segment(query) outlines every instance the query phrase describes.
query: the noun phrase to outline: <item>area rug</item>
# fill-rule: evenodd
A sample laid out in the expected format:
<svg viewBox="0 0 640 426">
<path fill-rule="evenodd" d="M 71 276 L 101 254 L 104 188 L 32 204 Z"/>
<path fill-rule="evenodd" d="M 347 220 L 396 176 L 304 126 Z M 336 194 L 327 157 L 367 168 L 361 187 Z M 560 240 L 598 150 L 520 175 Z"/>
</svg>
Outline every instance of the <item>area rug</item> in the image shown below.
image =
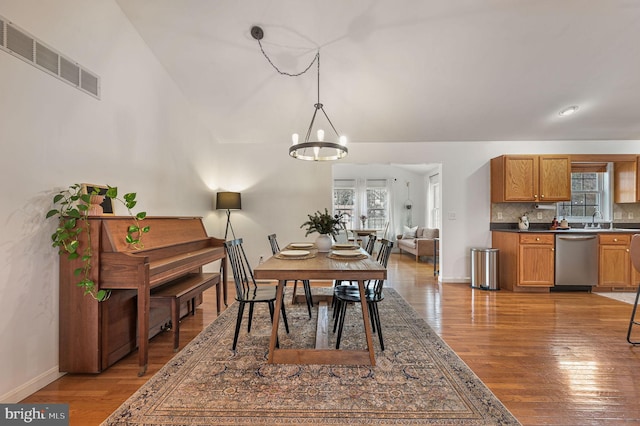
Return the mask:
<svg viewBox="0 0 640 426">
<path fill-rule="evenodd" d="M 612 292 L 608 293 L 601 292 L 603 293 L 592 293 L 600 296 L 605 297 L 627 303 L 631 304 L 635 304 L 636 291 L 632 292 Z"/>
<path fill-rule="evenodd" d="M 385 300 L 378 305 L 382 322 L 385 351 L 379 351 L 378 336 L 374 335 L 377 366 L 305 365 L 273 365 L 266 362 L 271 327 L 267 307 L 256 307 L 251 333 L 247 334 L 245 321 L 235 354 L 231 350 L 238 305 L 233 304 L 111 415 L 102 425 L 244 425 L 263 424 L 390 425 L 444 424 L 457 425 L 516 425 L 520 424 L 481 381 L 394 290 L 386 289 Z M 286 304 L 286 308 L 290 330 L 288 336 L 280 326 L 280 347 L 313 347 L 317 313 L 309 320 L 305 304 Z M 349 306 L 341 348 L 366 348 L 360 308 L 358 304 Z M 330 332 L 330 346 L 335 335 Z"/>
</svg>

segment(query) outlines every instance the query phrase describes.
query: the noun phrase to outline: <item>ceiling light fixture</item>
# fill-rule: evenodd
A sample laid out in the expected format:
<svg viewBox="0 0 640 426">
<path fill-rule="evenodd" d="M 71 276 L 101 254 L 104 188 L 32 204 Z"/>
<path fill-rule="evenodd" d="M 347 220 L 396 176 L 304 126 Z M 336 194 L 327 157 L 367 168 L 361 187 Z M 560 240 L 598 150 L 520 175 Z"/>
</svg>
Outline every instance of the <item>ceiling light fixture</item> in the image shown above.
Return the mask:
<svg viewBox="0 0 640 426">
<path fill-rule="evenodd" d="M 563 116 L 568 116 L 573 114 L 577 111 L 579 107 L 575 105 L 571 106 L 570 106 L 564 109 L 559 112 L 559 115 L 565 117 Z"/>
<path fill-rule="evenodd" d="M 282 71 L 275 66 L 262 47 L 261 40 L 264 36 L 264 32 L 260 27 L 254 26 L 251 30 L 252 37 L 257 40 L 263 55 L 279 74 L 295 77 L 299 76 L 307 72 L 315 62 L 317 65 L 317 101 L 314 105 L 315 109 L 303 142 L 299 142 L 299 136 L 296 132 L 292 136 L 292 144 L 289 149 L 289 155 L 294 158 L 302 160 L 313 161 L 330 161 L 344 158 L 348 154 L 348 149 L 346 146 L 347 140 L 344 135 L 340 135 L 326 113 L 323 105 L 320 101 L 320 52 L 318 51 L 312 61 L 303 72 L 295 74 L 286 73 Z M 316 140 L 312 140 L 314 125 L 318 111 L 321 111 L 337 138 L 337 142 L 329 142 L 324 140 L 325 136 L 324 130 L 318 129 L 315 135 Z"/>
</svg>

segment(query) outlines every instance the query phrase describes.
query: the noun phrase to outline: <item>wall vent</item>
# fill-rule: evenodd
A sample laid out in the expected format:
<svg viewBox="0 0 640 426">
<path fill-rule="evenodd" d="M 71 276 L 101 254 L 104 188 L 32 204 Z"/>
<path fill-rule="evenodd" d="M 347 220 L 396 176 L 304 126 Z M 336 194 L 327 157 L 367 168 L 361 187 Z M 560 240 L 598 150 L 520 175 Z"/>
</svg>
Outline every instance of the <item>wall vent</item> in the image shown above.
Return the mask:
<svg viewBox="0 0 640 426">
<path fill-rule="evenodd" d="M 36 38 L 6 19 L 0 16 L 0 49 L 31 64 L 37 68 L 61 80 L 94 97 L 100 99 L 100 77 L 87 69 Z"/>
</svg>

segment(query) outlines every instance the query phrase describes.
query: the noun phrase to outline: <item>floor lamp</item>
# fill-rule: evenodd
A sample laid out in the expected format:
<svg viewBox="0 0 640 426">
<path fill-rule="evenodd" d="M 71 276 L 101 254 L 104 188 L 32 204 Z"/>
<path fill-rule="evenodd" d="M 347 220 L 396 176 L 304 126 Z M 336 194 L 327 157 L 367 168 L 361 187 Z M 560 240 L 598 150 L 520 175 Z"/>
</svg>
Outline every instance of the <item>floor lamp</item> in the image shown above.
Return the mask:
<svg viewBox="0 0 640 426">
<path fill-rule="evenodd" d="M 216 198 L 216 210 L 226 210 L 227 220 L 224 239 L 227 240 L 228 232 L 230 228 L 232 233 L 234 240 L 236 237 L 233 228 L 231 224 L 230 217 L 231 210 L 241 210 L 241 194 L 238 192 L 218 192 Z"/>
<path fill-rule="evenodd" d="M 230 210 L 241 210 L 241 194 L 237 192 L 218 192 L 216 196 L 216 210 L 226 210 L 227 218 L 224 240 L 227 241 L 228 232 L 230 228 L 234 239 L 236 239 L 230 219 Z M 223 297 L 225 306 L 228 306 L 227 299 L 227 286 L 225 282 L 223 286 Z M 223 266 L 221 263 L 221 276 Z M 225 258 L 224 262 L 226 262 Z"/>
</svg>

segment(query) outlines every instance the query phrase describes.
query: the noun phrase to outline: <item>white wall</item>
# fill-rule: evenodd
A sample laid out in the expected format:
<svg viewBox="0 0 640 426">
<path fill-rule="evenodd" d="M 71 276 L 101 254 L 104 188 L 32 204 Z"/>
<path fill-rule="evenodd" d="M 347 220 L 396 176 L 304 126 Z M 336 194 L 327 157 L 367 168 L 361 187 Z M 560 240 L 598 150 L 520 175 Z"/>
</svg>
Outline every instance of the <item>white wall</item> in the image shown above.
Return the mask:
<svg viewBox="0 0 640 426">
<path fill-rule="evenodd" d="M 216 189 L 242 191 L 243 210 L 231 213 L 236 236 L 245 238 L 248 255 L 253 262 L 271 253 L 266 236 L 274 231 L 282 242 L 304 239 L 304 231 L 299 228 L 307 214 L 331 205 L 332 165 L 294 160 L 288 156 L 288 143 L 277 146 L 215 143 L 194 117 L 188 105 L 112 0 L 20 0 L 0 0 L 0 14 L 102 76 L 102 99 L 98 101 L 11 56 L 0 51 L 0 94 L 1 194 L 0 221 L 0 401 L 13 402 L 57 377 L 58 328 L 58 259 L 48 240 L 55 224 L 43 220 L 54 190 L 79 181 L 119 186 L 123 191 L 137 191 L 141 209 L 152 215 L 203 215 L 210 235 L 223 236 L 225 221 L 223 212 L 212 210 L 212 199 Z M 357 143 L 350 146 L 349 162 L 364 164 L 441 163 L 442 169 L 443 218 L 441 280 L 457 283 L 469 279 L 469 247 L 490 245 L 489 158 L 507 153 L 640 153 L 640 142 L 581 141 L 555 142 Z"/>
<path fill-rule="evenodd" d="M 0 0 L 0 14 L 28 32 L 102 77 L 102 98 L 98 100 L 0 50 L 0 143 L 2 150 L 0 157 L 0 195 L 0 342 L 0 401 L 16 401 L 58 376 L 58 254 L 49 244 L 55 225 L 53 220 L 45 221 L 44 214 L 50 209 L 53 192 L 70 184 L 84 182 L 117 186 L 123 192 L 137 191 L 140 209 L 154 215 L 208 215 L 208 227 L 218 228 L 218 218 L 210 216 L 213 178 L 217 157 L 211 136 L 194 119 L 189 105 L 112 0 L 58 0 L 54 2 L 30 0 Z"/>
</svg>

